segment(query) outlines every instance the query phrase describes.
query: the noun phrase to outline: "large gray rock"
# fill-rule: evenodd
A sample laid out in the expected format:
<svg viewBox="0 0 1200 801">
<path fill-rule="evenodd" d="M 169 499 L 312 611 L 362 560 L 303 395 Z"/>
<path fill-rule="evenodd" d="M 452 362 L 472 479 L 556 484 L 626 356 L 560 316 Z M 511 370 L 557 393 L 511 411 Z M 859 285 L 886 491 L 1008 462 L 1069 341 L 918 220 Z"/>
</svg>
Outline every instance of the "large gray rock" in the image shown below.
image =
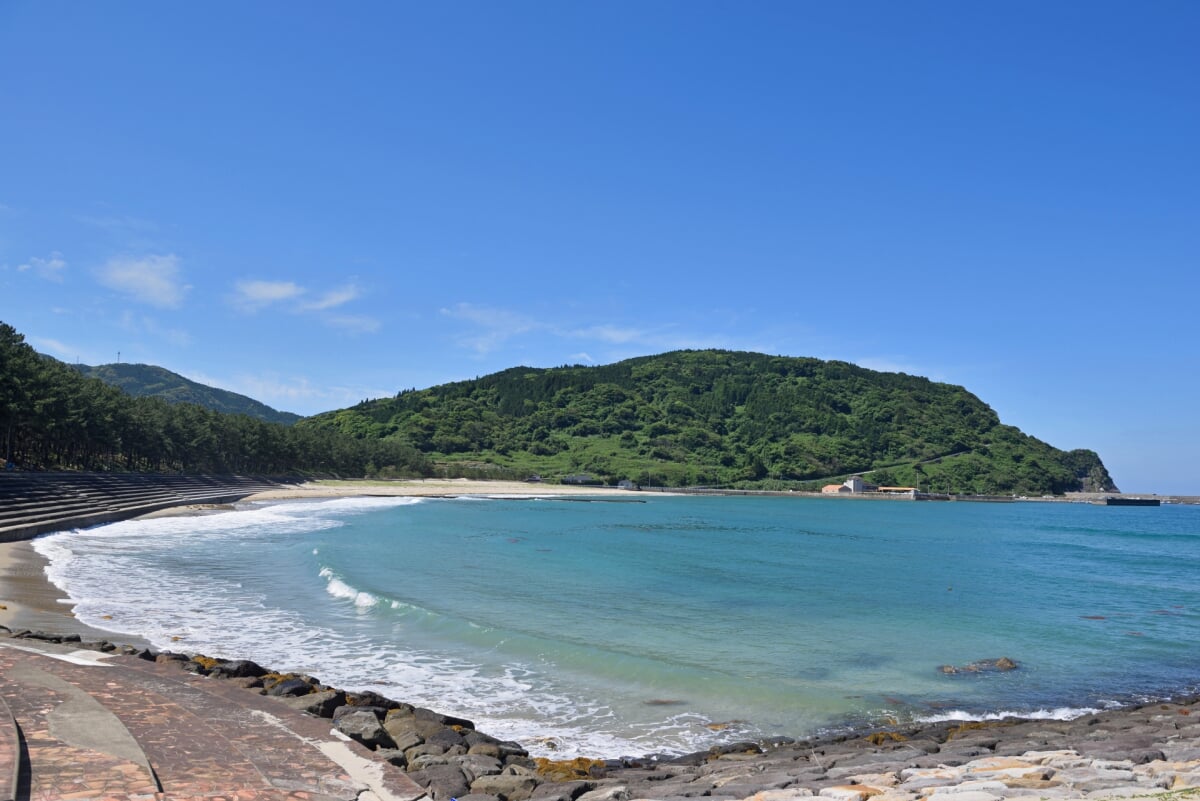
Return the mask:
<svg viewBox="0 0 1200 801">
<path fill-rule="evenodd" d="M 210 677 L 228 678 L 261 677 L 267 674 L 267 670 L 251 660 L 234 660 L 221 662 L 209 670 Z"/>
<path fill-rule="evenodd" d="M 431 717 L 423 717 L 401 710 L 387 712 L 383 720 L 385 727 L 396 741 L 410 740 L 415 736 L 421 743 L 438 736 L 440 745 L 446 748 L 452 745 L 466 743 L 462 735 Z"/>
<path fill-rule="evenodd" d="M 423 770 L 410 772 L 409 777 L 426 789 L 434 801 L 446 801 L 466 795 L 471 791 L 471 787 L 461 769 L 455 765 L 438 765 Z"/>
<path fill-rule="evenodd" d="M 306 695 L 287 697 L 277 697 L 276 700 L 296 710 L 324 718 L 330 718 L 335 710 L 345 704 L 345 694 L 339 690 L 331 689 Z"/>
<path fill-rule="evenodd" d="M 395 743 L 385 730 L 376 715 L 369 710 L 360 709 L 346 713 L 342 713 L 335 721 L 335 726 L 337 730 L 361 743 L 371 749 L 382 748 L 395 749 Z"/>
<path fill-rule="evenodd" d="M 455 726 L 465 729 L 474 730 L 474 723 L 466 719 L 456 717 L 435 712 L 425 708 L 416 707 L 411 709 L 414 716 L 420 719 L 430 721 L 446 727 Z"/>
<path fill-rule="evenodd" d="M 497 743 L 485 743 L 472 744 L 468 750 L 468 754 L 476 754 L 499 759 L 503 758 L 503 754 L 501 749 Z"/>
<path fill-rule="evenodd" d="M 507 774 L 495 774 L 478 777 L 471 785 L 471 793 L 477 793 L 499 795 L 510 801 L 523 801 L 530 798 L 539 781 L 535 776 Z"/>
<path fill-rule="evenodd" d="M 583 780 L 566 782 L 546 782 L 537 786 L 534 790 L 531 797 L 534 801 L 574 801 L 580 796 L 594 787 L 593 783 Z"/>
<path fill-rule="evenodd" d="M 311 684 L 302 678 L 290 678 L 278 682 L 272 685 L 267 688 L 267 695 L 276 697 L 297 696 L 305 695 L 311 693 L 313 688 Z"/>
<path fill-rule="evenodd" d="M 382 721 L 387 710 L 383 708 L 375 706 L 363 706 L 347 704 L 334 710 L 332 718 L 335 725 L 342 716 L 359 712 L 368 712 L 375 716 L 377 720 Z M 347 697 L 350 698 L 352 694 L 347 693 Z"/>
<path fill-rule="evenodd" d="M 349 703 L 355 706 L 364 707 L 378 707 L 385 710 L 399 709 L 410 713 L 415 709 L 411 705 L 394 701 L 371 691 L 348 693 Z"/>
<path fill-rule="evenodd" d="M 477 778 L 488 775 L 496 775 L 502 772 L 503 766 L 499 759 L 479 754 L 470 754 L 453 757 L 454 762 L 462 769 L 469 782 L 474 782 Z"/>
<path fill-rule="evenodd" d="M 615 785 L 611 786 L 601 787 L 581 795 L 577 801 L 628 801 L 631 796 L 628 788 L 623 785 Z"/>
<path fill-rule="evenodd" d="M 438 729 L 425 737 L 425 742 L 429 744 L 439 745 L 444 748 L 449 749 L 455 746 L 462 746 L 466 749 L 464 738 L 452 728 L 444 727 Z"/>
</svg>

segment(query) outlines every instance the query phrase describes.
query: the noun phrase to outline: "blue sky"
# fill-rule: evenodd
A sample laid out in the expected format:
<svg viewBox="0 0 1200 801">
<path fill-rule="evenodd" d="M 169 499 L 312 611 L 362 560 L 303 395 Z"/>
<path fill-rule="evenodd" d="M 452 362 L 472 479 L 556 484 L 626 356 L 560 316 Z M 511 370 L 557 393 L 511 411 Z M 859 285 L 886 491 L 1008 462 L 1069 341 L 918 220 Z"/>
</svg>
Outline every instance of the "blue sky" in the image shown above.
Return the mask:
<svg viewBox="0 0 1200 801">
<path fill-rule="evenodd" d="M 1192 2 L 647 2 L 75 3 L 6 1 L 0 10 L 0 316 L 40 350 L 71 362 L 149 362 L 301 414 L 520 365 L 597 364 L 674 349 L 716 347 L 851 361 L 967 386 L 1011 424 L 1058 447 L 1097 449 L 1123 490 L 1200 494 L 1196 299 L 1200 298 L 1200 4 Z"/>
</svg>

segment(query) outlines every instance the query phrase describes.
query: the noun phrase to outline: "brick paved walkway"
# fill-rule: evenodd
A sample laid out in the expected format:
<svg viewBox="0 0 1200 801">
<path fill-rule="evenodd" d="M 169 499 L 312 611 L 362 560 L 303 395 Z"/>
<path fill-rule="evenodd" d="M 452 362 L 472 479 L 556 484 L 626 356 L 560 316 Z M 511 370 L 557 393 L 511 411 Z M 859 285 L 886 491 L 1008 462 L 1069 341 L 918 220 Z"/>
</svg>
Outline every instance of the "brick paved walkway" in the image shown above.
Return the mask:
<svg viewBox="0 0 1200 801">
<path fill-rule="evenodd" d="M 171 665 L 157 665 L 128 656 L 99 657 L 94 652 L 23 642 L 0 642 L 0 801 L 16 799 L 182 799 L 269 801 L 287 799 L 315 801 L 415 801 L 425 792 L 402 772 L 359 745 L 334 736 L 328 721 L 305 715 L 226 681 L 195 676 Z"/>
</svg>

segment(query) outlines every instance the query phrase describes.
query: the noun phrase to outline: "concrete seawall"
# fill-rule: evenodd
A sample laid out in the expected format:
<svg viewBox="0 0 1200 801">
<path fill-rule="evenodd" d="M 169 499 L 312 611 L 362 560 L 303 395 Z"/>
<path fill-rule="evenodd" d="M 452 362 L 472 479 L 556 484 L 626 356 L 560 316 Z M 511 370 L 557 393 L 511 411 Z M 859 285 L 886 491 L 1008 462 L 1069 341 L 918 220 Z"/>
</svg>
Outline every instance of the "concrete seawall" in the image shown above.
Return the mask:
<svg viewBox="0 0 1200 801">
<path fill-rule="evenodd" d="M 235 475 L 104 474 L 100 473 L 11 473 L 0 473 L 0 543 L 31 539 L 40 534 L 63 529 L 93 526 L 128 519 L 163 509 L 191 504 L 217 504 L 234 502 L 257 492 L 289 486 L 288 480 Z"/>
</svg>

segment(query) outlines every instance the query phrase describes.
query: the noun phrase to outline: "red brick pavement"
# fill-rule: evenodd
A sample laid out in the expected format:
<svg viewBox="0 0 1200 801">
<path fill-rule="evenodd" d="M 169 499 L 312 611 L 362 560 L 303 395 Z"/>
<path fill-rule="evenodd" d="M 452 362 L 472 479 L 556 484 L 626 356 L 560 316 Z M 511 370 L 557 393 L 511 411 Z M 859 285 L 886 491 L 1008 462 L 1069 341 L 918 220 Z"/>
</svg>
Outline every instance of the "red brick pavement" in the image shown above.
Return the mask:
<svg viewBox="0 0 1200 801">
<path fill-rule="evenodd" d="M 329 721 L 308 716 L 223 680 L 194 676 L 172 665 L 159 665 L 121 655 L 104 661 L 109 667 L 70 663 L 42 654 L 18 649 L 10 642 L 0 642 L 0 699 L 6 701 L 25 739 L 31 770 L 22 778 L 30 799 L 194 799 L 244 801 L 366 799 L 373 798 L 412 801 L 425 793 L 399 769 L 375 758 L 366 748 L 332 735 Z M 73 709 L 79 708 L 78 690 L 86 693 L 120 722 L 145 755 L 140 761 L 118 747 L 75 742 L 65 732 Z M 0 707 L 0 800 L 3 796 L 5 747 Z"/>
</svg>

